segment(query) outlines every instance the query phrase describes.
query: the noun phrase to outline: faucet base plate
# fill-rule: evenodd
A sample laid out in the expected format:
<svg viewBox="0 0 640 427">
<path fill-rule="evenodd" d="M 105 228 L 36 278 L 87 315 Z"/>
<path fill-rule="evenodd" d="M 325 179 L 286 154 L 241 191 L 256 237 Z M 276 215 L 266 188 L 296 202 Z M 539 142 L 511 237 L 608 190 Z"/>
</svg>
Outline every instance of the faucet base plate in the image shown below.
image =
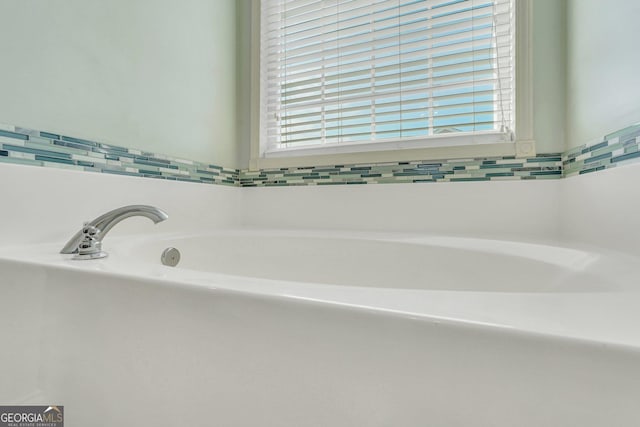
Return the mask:
<svg viewBox="0 0 640 427">
<path fill-rule="evenodd" d="M 108 256 L 108 252 L 101 251 L 99 252 L 88 254 L 77 254 L 72 257 L 72 260 L 87 260 L 104 258 Z"/>
</svg>

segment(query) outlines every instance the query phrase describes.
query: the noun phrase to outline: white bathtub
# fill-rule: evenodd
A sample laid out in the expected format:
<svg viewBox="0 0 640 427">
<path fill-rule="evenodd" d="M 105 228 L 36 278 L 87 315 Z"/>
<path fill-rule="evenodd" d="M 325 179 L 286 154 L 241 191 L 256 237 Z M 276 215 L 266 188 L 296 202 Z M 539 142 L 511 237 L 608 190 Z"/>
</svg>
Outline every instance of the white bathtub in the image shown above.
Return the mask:
<svg viewBox="0 0 640 427">
<path fill-rule="evenodd" d="M 270 230 L 226 230 L 200 236 L 158 234 L 153 237 L 105 238 L 106 259 L 78 262 L 56 253 L 59 245 L 26 246 L 0 249 L 0 338 L 0 403 L 64 404 L 67 426 L 465 426 L 631 426 L 640 425 L 640 294 L 634 269 L 638 258 L 591 248 L 428 235 Z M 160 252 L 171 245 L 182 252 L 182 262 L 175 268 L 160 265 Z"/>
</svg>

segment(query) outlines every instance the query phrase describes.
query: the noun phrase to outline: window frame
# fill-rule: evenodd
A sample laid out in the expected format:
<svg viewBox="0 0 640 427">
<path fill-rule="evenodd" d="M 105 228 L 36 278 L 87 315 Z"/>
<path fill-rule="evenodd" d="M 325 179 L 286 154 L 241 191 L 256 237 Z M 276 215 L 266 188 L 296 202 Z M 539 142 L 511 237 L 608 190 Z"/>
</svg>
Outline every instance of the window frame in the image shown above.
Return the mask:
<svg viewBox="0 0 640 427">
<path fill-rule="evenodd" d="M 411 143 L 395 142 L 370 142 L 319 147 L 312 147 L 283 151 L 281 155 L 273 152 L 264 157 L 261 145 L 261 87 L 260 53 L 261 37 L 260 22 L 261 0 L 252 0 L 251 71 L 251 147 L 250 170 L 286 167 L 388 162 L 402 161 L 504 156 L 533 157 L 536 153 L 533 132 L 532 41 L 532 0 L 515 0 L 516 31 L 515 38 L 516 49 L 515 68 L 516 85 L 515 90 L 515 140 L 490 142 L 480 137 L 453 134 L 440 137 L 432 141 L 423 139 L 418 148 L 404 148 Z M 448 139 L 450 144 L 442 146 L 442 139 Z M 494 131 L 491 136 L 496 140 L 496 135 Z"/>
</svg>

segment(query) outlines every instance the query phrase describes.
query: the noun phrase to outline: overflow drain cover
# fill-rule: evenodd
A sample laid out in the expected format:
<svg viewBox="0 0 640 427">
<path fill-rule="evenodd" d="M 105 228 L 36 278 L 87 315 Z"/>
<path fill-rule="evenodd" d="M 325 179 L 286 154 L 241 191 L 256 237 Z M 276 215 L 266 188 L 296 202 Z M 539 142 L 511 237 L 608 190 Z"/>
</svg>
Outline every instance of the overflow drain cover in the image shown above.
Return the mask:
<svg viewBox="0 0 640 427">
<path fill-rule="evenodd" d="M 172 247 L 170 247 L 165 249 L 162 253 L 161 258 L 162 265 L 174 267 L 179 263 L 181 256 L 179 250 Z"/>
</svg>

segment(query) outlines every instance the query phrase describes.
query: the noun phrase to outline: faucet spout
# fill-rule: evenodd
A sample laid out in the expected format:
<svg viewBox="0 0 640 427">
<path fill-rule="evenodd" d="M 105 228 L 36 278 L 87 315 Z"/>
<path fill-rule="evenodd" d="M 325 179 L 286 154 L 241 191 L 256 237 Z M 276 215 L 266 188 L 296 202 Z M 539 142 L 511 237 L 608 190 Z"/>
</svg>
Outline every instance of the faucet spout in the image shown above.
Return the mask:
<svg viewBox="0 0 640 427">
<path fill-rule="evenodd" d="M 148 218 L 155 223 L 158 223 L 168 219 L 168 215 L 163 211 L 153 206 L 141 205 L 131 205 L 118 208 L 106 213 L 87 223 L 70 239 L 60 252 L 63 254 L 78 254 L 78 259 L 90 259 L 103 257 L 107 254 L 101 251 L 101 246 L 102 240 L 111 229 L 117 224 L 127 218 L 135 216 L 140 216 Z"/>
</svg>

